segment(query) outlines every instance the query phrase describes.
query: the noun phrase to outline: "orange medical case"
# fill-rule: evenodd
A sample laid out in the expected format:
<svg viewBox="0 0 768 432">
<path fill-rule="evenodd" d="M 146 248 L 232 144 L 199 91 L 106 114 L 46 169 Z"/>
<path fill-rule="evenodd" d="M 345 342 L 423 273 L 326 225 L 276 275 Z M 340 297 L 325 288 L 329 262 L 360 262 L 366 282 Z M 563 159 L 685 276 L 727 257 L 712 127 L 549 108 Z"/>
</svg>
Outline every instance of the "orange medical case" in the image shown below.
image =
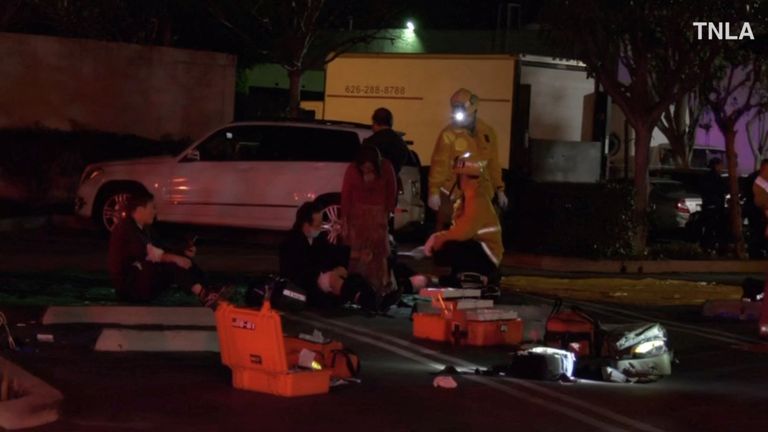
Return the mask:
<svg viewBox="0 0 768 432">
<path fill-rule="evenodd" d="M 232 381 L 235 388 L 255 391 L 290 397 L 328 393 L 332 370 L 314 370 L 298 368 L 298 353 L 302 349 L 292 340 L 287 340 L 283 334 L 280 316 L 270 308 L 269 302 L 265 302 L 260 310 L 243 308 L 239 308 L 222 301 L 217 308 L 215 315 L 222 362 L 232 370 Z"/>
<path fill-rule="evenodd" d="M 452 340 L 451 332 L 452 330 L 451 321 L 442 314 L 415 313 L 412 317 L 413 321 L 413 336 L 420 339 L 424 339 L 441 342 L 447 342 Z"/>
<path fill-rule="evenodd" d="M 521 319 L 512 319 L 508 320 L 482 321 L 466 321 L 466 338 L 464 342 L 468 345 L 475 346 L 519 345 L 522 341 L 523 331 L 523 324 Z"/>
</svg>

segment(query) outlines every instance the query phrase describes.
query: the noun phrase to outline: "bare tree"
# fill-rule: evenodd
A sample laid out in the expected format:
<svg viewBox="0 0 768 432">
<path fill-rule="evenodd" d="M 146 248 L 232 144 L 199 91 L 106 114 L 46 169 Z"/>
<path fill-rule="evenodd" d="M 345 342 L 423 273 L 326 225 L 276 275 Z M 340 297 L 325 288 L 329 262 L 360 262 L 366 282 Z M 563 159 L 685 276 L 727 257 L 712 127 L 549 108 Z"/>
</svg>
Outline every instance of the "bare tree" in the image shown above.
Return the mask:
<svg viewBox="0 0 768 432">
<path fill-rule="evenodd" d="M 696 132 L 700 125 L 700 121 L 704 108 L 696 90 L 682 96 L 674 105 L 667 108 L 664 112 L 657 127 L 665 136 L 670 144 L 675 160 L 676 165 L 683 168 L 689 168 L 693 149 L 695 145 Z"/>
<path fill-rule="evenodd" d="M 762 160 L 768 157 L 768 113 L 764 112 L 757 112 L 747 123 L 746 133 L 748 141 L 754 157 L 754 166 L 755 170 L 759 169 Z"/>
<path fill-rule="evenodd" d="M 34 11 L 35 16 L 45 33 L 60 36 L 149 45 L 173 45 L 174 35 L 171 16 L 173 11 L 177 11 L 187 5 L 178 0 L 26 0 L 24 4 Z"/>
<path fill-rule="evenodd" d="M 383 37 L 381 27 L 388 19 L 392 12 L 384 1 L 358 2 L 351 0 L 303 0 L 281 1 L 249 0 L 209 0 L 209 8 L 213 15 L 226 27 L 239 36 L 266 61 L 279 64 L 285 69 L 289 79 L 289 115 L 296 118 L 299 113 L 301 79 L 304 72 L 310 69 L 319 68 L 356 46 Z M 366 23 L 363 30 L 348 30 L 349 16 L 367 17 L 356 21 Z"/>
<path fill-rule="evenodd" d="M 712 65 L 722 49 L 722 44 L 717 41 L 701 41 L 697 39 L 692 23 L 698 21 L 721 21 L 728 5 L 718 0 L 701 0 L 693 8 L 688 0 L 550 0 L 543 16 L 548 35 L 563 51 L 560 56 L 580 59 L 586 65 L 589 71 L 618 105 L 635 131 L 634 208 L 634 222 L 636 226 L 634 245 L 637 252 L 643 251 L 646 243 L 649 184 L 648 172 L 650 147 L 652 132 L 670 106 L 686 95 L 709 76 Z"/>
</svg>

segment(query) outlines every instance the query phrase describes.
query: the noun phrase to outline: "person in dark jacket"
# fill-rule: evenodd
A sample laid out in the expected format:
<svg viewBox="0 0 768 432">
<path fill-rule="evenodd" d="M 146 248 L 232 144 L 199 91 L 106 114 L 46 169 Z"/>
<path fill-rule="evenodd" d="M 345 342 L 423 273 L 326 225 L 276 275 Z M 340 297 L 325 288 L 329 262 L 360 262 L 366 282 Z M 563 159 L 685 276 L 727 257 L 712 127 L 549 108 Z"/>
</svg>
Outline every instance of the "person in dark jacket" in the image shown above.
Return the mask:
<svg viewBox="0 0 768 432">
<path fill-rule="evenodd" d="M 374 134 L 364 140 L 363 144 L 371 145 L 377 148 L 381 154 L 383 158 L 388 160 L 392 165 L 396 175 L 399 175 L 403 165 L 406 163 L 410 155 L 406 144 L 398 133 L 393 130 L 393 114 L 387 109 L 382 107 L 375 110 L 372 116 L 372 129 Z"/>
<path fill-rule="evenodd" d="M 702 247 L 706 250 L 710 250 L 714 251 L 717 249 L 723 250 L 725 246 L 725 231 L 727 219 L 725 209 L 725 198 L 728 192 L 728 187 L 726 181 L 722 176 L 723 162 L 720 158 L 715 157 L 710 160 L 708 164 L 709 170 L 703 180 L 701 189 L 702 193 L 702 213 L 705 230 L 701 241 Z"/>
<path fill-rule="evenodd" d="M 749 175 L 745 181 L 747 186 L 744 190 L 744 195 L 745 201 L 743 207 L 744 217 L 747 218 L 749 230 L 748 253 L 750 258 L 763 258 L 766 252 L 765 225 L 765 216 L 762 209 L 757 206 L 755 202 L 755 194 L 753 190 L 753 185 L 760 174 L 762 169 L 760 170 L 756 171 Z M 764 161 L 762 165 L 768 166 L 768 161 Z"/>
<path fill-rule="evenodd" d="M 189 243 L 183 253 L 178 254 L 169 252 L 167 247 L 163 246 L 153 234 L 151 227 L 157 212 L 153 195 L 148 192 L 138 192 L 131 195 L 126 206 L 127 217 L 118 224 L 111 234 L 108 253 L 108 267 L 118 298 L 125 301 L 136 302 L 150 302 L 171 285 L 175 285 L 196 295 L 205 307 L 215 307 L 220 293 L 207 286 L 204 272 L 192 261 L 196 251 L 193 243 Z"/>
<path fill-rule="evenodd" d="M 331 244 L 321 228 L 322 219 L 320 210 L 313 202 L 305 202 L 297 211 L 294 225 L 281 245 L 279 257 L 280 275 L 307 291 L 310 305 L 319 306 L 333 306 L 351 301 L 360 304 L 372 301 L 372 290 L 361 289 L 356 278 L 348 273 L 349 251 L 346 247 Z M 359 292 L 366 291 L 361 300 Z"/>
</svg>

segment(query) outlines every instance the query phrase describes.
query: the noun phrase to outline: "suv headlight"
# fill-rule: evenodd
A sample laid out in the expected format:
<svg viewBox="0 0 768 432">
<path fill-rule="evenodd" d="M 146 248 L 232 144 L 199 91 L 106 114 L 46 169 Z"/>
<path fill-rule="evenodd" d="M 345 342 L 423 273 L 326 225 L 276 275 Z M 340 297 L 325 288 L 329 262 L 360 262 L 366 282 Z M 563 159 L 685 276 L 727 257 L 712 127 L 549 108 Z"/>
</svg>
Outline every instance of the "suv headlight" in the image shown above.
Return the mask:
<svg viewBox="0 0 768 432">
<path fill-rule="evenodd" d="M 80 182 L 82 184 L 95 178 L 102 174 L 103 174 L 104 170 L 100 168 L 93 168 L 89 169 L 84 172 Z"/>
</svg>

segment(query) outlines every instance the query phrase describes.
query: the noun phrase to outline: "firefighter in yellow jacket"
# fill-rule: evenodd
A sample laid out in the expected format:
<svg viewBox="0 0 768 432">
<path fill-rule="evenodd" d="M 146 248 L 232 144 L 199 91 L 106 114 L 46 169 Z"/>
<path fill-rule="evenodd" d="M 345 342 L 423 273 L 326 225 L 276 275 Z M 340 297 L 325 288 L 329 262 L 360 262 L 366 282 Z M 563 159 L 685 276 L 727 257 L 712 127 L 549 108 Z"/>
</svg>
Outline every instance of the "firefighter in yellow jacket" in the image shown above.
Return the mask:
<svg viewBox="0 0 768 432">
<path fill-rule="evenodd" d="M 437 229 L 441 229 L 451 221 L 452 196 L 455 179 L 451 166 L 455 159 L 461 155 L 468 152 L 487 162 L 487 166 L 480 180 L 480 189 L 491 201 L 495 196 L 501 209 L 507 208 L 508 201 L 504 191 L 501 169 L 498 158 L 498 148 L 496 134 L 492 128 L 477 117 L 478 97 L 468 90 L 462 88 L 454 93 L 450 100 L 453 113 L 452 124 L 444 128 L 439 135 L 433 151 L 429 176 L 429 191 L 428 206 L 438 212 Z"/>
<path fill-rule="evenodd" d="M 482 179 L 487 167 L 487 162 L 470 153 L 457 158 L 454 164 L 453 172 L 461 193 L 455 205 L 453 223 L 450 229 L 433 234 L 425 246 L 426 255 L 434 256 L 436 264 L 451 267 L 453 276 L 466 272 L 479 273 L 495 282 L 503 253 L 501 226 L 490 199 L 482 187 Z"/>
</svg>

